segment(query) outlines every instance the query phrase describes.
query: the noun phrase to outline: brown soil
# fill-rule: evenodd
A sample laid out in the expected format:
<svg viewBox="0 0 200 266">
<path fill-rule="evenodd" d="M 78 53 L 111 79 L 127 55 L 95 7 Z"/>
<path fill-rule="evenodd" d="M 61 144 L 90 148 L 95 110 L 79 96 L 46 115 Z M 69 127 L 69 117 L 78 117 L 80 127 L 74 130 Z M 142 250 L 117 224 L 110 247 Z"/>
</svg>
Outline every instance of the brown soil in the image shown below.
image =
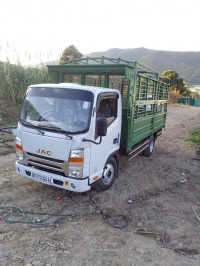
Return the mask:
<svg viewBox="0 0 200 266">
<path fill-rule="evenodd" d="M 200 126 L 200 108 L 177 106 L 169 106 L 166 129 L 156 143 L 153 155 L 149 158 L 138 156 L 129 162 L 124 158 L 120 158 L 119 169 L 119 175 L 112 188 L 106 192 L 100 193 L 93 190 L 81 194 L 69 192 L 33 181 L 17 175 L 14 169 L 15 155 L 13 151 L 14 143 L 11 135 L 0 134 L 0 139 L 4 139 L 0 144 L 0 216 L 4 217 L 0 222 L 0 265 L 93 265 L 200 265 L 200 161 L 191 159 L 199 157 L 197 153 L 197 146 L 184 140 L 189 137 L 189 132 L 193 129 Z M 55 200 L 58 196 L 61 200 Z"/>
</svg>

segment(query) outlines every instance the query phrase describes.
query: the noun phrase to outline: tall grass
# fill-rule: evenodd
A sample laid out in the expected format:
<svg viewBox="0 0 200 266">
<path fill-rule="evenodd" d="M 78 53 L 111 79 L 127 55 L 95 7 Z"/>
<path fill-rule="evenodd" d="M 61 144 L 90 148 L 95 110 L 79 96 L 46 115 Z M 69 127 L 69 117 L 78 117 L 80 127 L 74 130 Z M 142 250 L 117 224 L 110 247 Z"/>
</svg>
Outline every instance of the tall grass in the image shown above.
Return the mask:
<svg viewBox="0 0 200 266">
<path fill-rule="evenodd" d="M 8 62 L 0 62 L 0 94 L 7 98 L 11 98 L 15 105 L 21 99 L 19 98 L 23 98 L 25 92 L 28 86 L 32 84 L 47 83 L 51 83 L 51 78 L 49 77 L 47 69 L 45 67 L 39 68 L 26 68 L 19 65 L 12 64 Z"/>
<path fill-rule="evenodd" d="M 11 64 L 9 59 L 7 56 L 7 62 L 4 62 L 0 61 L 0 96 L 2 96 L 10 99 L 15 103 L 13 104 L 17 104 L 24 95 L 26 90 L 28 86 L 32 84 L 47 83 L 51 83 L 52 81 L 45 66 L 42 63 L 40 59 L 38 59 L 38 61 L 40 60 L 41 66 L 41 67 L 34 68 L 36 67 L 29 67 L 27 68 L 21 65 L 20 58 L 20 52 L 19 54 L 15 48 L 14 51 L 14 58 L 15 56 L 14 64 Z M 30 53 L 26 52 L 25 56 L 27 58 L 25 59 L 30 59 Z M 7 48 L 9 48 L 9 44 L 7 44 Z M 0 54 L 2 50 L 0 46 Z"/>
</svg>

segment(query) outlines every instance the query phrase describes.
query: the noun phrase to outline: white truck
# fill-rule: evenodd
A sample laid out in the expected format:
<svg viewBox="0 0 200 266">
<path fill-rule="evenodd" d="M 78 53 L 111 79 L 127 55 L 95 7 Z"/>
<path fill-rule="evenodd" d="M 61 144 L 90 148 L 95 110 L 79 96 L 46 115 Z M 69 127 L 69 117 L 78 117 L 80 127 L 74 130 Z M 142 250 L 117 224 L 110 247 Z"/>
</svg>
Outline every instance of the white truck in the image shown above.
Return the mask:
<svg viewBox="0 0 200 266">
<path fill-rule="evenodd" d="M 160 80 L 156 72 L 150 75 L 145 67 L 138 67 L 137 63 L 123 61 L 119 62 L 112 59 L 112 63 L 107 64 L 103 63 L 82 65 L 78 63 L 67 64 L 49 67 L 50 74 L 57 72 L 57 77 L 63 77 L 62 83 L 31 85 L 27 90 L 22 107 L 20 117 L 17 128 L 12 130 L 16 138 L 16 172 L 25 177 L 47 184 L 68 190 L 79 192 L 89 191 L 94 186 L 99 192 L 109 189 L 117 176 L 118 164 L 118 153 L 125 155 L 130 159 L 142 152 L 148 157 L 152 154 L 155 141 L 165 125 L 169 85 Z M 103 86 L 96 86 L 99 81 L 104 82 Z M 65 82 L 69 77 L 73 83 Z M 82 85 L 88 82 L 90 86 Z M 95 83 L 91 86 L 91 81 Z M 119 84 L 118 89 L 115 84 Z"/>
</svg>

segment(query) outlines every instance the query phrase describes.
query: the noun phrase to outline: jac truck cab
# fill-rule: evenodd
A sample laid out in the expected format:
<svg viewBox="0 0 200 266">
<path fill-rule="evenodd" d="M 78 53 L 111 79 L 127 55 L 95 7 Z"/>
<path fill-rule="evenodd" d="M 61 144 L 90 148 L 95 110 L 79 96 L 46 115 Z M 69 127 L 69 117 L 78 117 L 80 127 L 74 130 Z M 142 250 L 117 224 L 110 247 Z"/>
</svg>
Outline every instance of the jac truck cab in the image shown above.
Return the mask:
<svg viewBox="0 0 200 266">
<path fill-rule="evenodd" d="M 169 86 L 158 73 L 135 62 L 128 62 L 120 59 L 100 58 L 87 58 L 47 67 L 54 83 L 34 85 L 28 87 L 23 103 L 17 128 L 12 130 L 16 138 L 16 172 L 21 175 L 46 184 L 77 192 L 89 191 L 94 186 L 99 192 L 109 189 L 117 176 L 119 154 L 127 156 L 128 160 L 134 158 L 137 154 L 142 153 L 146 156 L 150 156 L 153 151 L 155 141 L 160 135 L 162 130 L 165 126 Z"/>
</svg>

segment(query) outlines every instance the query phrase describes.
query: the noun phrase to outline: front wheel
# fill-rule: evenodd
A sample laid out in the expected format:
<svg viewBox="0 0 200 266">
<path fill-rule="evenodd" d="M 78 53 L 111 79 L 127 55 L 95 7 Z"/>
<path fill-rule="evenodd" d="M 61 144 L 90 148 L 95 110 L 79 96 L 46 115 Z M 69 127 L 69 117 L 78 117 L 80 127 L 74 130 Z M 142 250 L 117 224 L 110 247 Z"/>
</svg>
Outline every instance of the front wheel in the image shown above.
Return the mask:
<svg viewBox="0 0 200 266">
<path fill-rule="evenodd" d="M 154 148 L 154 143 L 155 141 L 153 135 L 150 139 L 150 141 L 149 145 L 143 152 L 143 156 L 146 157 L 150 157 L 152 155 Z"/>
<path fill-rule="evenodd" d="M 105 165 L 103 175 L 101 179 L 94 184 L 95 189 L 98 191 L 103 191 L 107 190 L 112 186 L 117 175 L 117 164 L 116 160 L 112 157 L 108 159 Z"/>
</svg>

